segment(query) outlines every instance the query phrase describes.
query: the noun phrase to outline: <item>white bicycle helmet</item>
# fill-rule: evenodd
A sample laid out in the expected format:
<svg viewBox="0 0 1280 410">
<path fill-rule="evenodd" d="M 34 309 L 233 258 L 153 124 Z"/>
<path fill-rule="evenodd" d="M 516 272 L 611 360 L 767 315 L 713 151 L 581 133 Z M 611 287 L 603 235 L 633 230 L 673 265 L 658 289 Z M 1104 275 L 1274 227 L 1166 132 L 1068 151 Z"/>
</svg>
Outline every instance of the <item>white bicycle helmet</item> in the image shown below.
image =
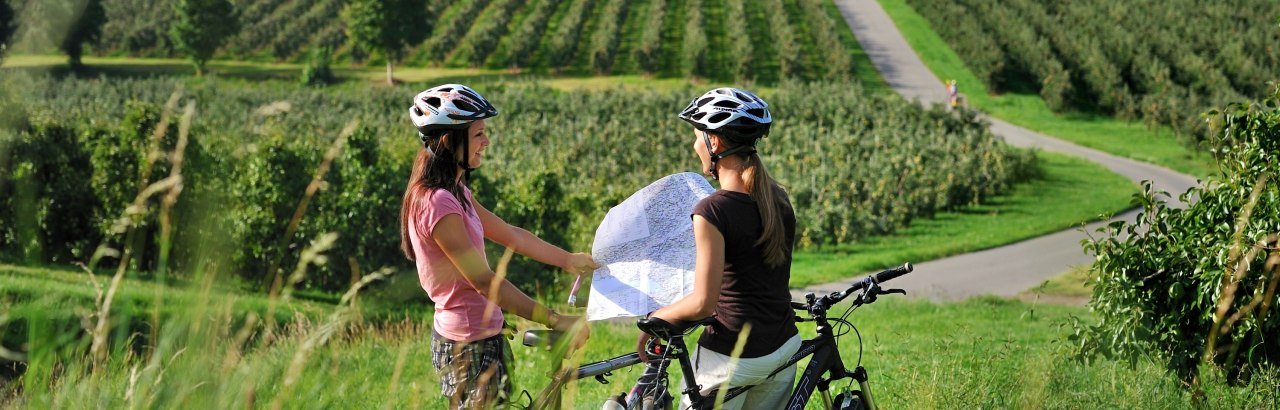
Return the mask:
<svg viewBox="0 0 1280 410">
<path fill-rule="evenodd" d="M 496 108 L 478 93 L 465 85 L 457 84 L 446 84 L 431 88 L 420 93 L 414 98 L 413 103 L 409 110 L 410 118 L 423 137 L 430 131 L 442 129 L 464 129 L 473 121 L 493 117 L 498 114 Z"/>
<path fill-rule="evenodd" d="M 751 92 L 742 89 L 725 87 L 712 90 L 695 99 L 679 114 L 680 118 L 691 123 L 699 130 L 714 132 L 737 144 L 752 145 L 760 138 L 767 135 L 772 119 L 766 102 Z"/>
</svg>

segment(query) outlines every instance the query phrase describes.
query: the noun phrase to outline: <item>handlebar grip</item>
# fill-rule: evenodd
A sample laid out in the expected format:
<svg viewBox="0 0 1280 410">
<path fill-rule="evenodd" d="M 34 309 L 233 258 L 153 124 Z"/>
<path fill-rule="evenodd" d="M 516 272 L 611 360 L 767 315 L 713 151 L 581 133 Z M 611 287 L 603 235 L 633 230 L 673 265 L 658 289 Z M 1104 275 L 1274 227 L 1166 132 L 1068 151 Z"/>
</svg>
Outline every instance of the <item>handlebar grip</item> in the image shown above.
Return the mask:
<svg viewBox="0 0 1280 410">
<path fill-rule="evenodd" d="M 904 275 L 913 271 L 914 267 L 910 262 L 906 262 L 902 266 L 882 271 L 873 275 L 876 283 L 883 283 Z"/>
<path fill-rule="evenodd" d="M 522 342 L 525 346 L 536 347 L 542 347 L 549 349 L 563 336 L 563 332 L 547 329 L 537 329 L 526 331 L 523 336 Z"/>
</svg>

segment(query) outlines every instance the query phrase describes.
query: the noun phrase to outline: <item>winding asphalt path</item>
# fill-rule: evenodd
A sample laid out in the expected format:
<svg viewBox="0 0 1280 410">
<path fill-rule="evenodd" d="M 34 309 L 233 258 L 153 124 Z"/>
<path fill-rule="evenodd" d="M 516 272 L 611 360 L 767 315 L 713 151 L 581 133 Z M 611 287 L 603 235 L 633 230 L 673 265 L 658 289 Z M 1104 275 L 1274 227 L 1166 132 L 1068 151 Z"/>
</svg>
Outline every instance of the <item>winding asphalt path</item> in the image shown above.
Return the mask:
<svg viewBox="0 0 1280 410">
<path fill-rule="evenodd" d="M 1084 229 L 1075 228 L 991 249 L 916 264 L 914 272 L 893 281 L 893 287 L 906 289 L 911 297 L 925 297 L 936 300 L 955 300 L 980 295 L 1014 296 L 1066 271 L 1070 266 L 1089 264 L 1093 258 L 1082 251 L 1081 240 L 1108 222 L 1088 224 Z M 835 0 L 836 5 L 875 66 L 890 86 L 906 99 L 928 104 L 945 102 L 947 96 L 942 82 L 923 63 L 876 0 Z M 1119 157 L 1043 135 L 988 116 L 993 133 L 1012 145 L 1068 154 L 1093 161 L 1137 183 L 1150 179 L 1154 188 L 1166 191 L 1176 196 L 1197 185 L 1195 178 L 1160 167 Z M 850 281 L 812 286 L 795 294 L 811 291 L 820 293 L 845 289 Z M 1130 211 L 1115 218 L 1130 221 L 1135 219 L 1137 211 Z M 1066 202 L 1060 206 L 1073 206 Z"/>
</svg>

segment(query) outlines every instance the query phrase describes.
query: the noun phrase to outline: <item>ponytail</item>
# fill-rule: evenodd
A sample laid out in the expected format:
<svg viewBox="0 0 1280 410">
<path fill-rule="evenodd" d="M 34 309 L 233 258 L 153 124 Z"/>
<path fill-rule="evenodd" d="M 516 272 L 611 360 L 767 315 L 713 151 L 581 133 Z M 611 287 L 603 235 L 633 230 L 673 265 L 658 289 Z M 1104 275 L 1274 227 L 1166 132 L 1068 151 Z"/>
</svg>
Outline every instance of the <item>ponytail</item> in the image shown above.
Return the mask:
<svg viewBox="0 0 1280 410">
<path fill-rule="evenodd" d="M 758 154 L 753 152 L 746 156 L 746 164 L 742 175 L 748 192 L 757 205 L 760 215 L 762 229 L 760 238 L 755 244 L 763 247 L 764 262 L 771 267 L 778 267 L 786 261 L 789 245 L 786 241 L 786 235 L 782 212 L 783 207 L 790 208 L 790 204 L 782 193 L 783 189 L 768 173 Z"/>
</svg>

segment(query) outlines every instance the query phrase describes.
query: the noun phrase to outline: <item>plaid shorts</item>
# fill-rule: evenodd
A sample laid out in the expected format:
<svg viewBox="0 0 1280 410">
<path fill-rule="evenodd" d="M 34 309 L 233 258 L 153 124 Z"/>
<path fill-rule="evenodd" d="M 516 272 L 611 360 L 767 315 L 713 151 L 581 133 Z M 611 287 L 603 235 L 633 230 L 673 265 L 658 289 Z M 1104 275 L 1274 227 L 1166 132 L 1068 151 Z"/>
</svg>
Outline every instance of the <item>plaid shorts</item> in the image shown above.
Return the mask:
<svg viewBox="0 0 1280 410">
<path fill-rule="evenodd" d="M 450 398 L 451 407 L 456 409 L 487 408 L 506 403 L 512 392 L 512 385 L 507 368 L 508 364 L 513 360 L 509 345 L 502 334 L 472 342 L 457 342 L 444 337 L 432 331 L 432 363 L 439 377 L 442 394 Z"/>
</svg>

